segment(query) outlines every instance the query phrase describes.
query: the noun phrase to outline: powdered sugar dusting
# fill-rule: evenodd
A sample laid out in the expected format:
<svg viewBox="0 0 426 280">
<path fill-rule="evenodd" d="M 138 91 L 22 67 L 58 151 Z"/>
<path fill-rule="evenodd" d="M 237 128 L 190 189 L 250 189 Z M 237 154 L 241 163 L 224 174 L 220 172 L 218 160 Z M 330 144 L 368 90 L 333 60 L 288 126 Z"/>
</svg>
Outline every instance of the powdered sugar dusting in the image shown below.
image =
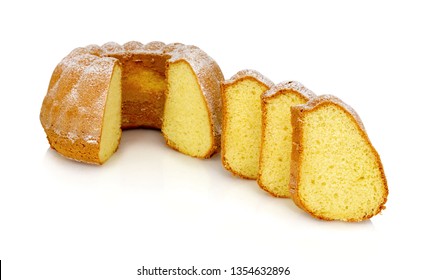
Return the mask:
<svg viewBox="0 0 426 280">
<path fill-rule="evenodd" d="M 115 42 L 108 42 L 101 46 L 101 48 L 104 52 L 105 53 L 115 53 L 124 51 L 124 47 L 119 44 Z"/>
<path fill-rule="evenodd" d="M 165 45 L 165 43 L 158 41 L 153 41 L 143 46 L 142 49 L 148 51 L 162 51 Z"/>
<path fill-rule="evenodd" d="M 99 142 L 98 138 L 94 138 L 93 136 L 87 135 L 83 137 L 83 140 L 90 144 L 95 144 L 95 145 L 99 144 Z"/>
<path fill-rule="evenodd" d="M 224 79 L 223 74 L 215 61 L 203 51 L 195 46 L 178 44 L 172 44 L 165 47 L 170 50 L 171 57 L 169 60 L 169 64 L 180 60 L 184 60 L 189 64 L 196 75 L 202 92 L 206 101 L 209 110 L 211 114 L 214 137 L 220 137 L 221 133 L 222 106 L 220 94 L 220 84 Z"/>
<path fill-rule="evenodd" d="M 320 105 L 326 103 L 330 103 L 335 104 L 339 106 L 349 113 L 349 114 L 353 116 L 353 117 L 359 125 L 361 129 L 365 132 L 365 128 L 360 117 L 352 107 L 345 103 L 340 99 L 335 96 L 331 95 L 322 95 L 315 98 L 314 98 L 304 104 L 295 106 L 297 109 L 302 110 L 311 110 Z"/>
<path fill-rule="evenodd" d="M 73 143 L 78 137 L 78 136 L 76 132 L 75 131 L 71 131 L 67 133 L 67 135 L 68 139 L 70 139 Z"/>
<path fill-rule="evenodd" d="M 132 41 L 128 42 L 123 45 L 124 49 L 124 50 L 129 51 L 134 51 L 139 50 L 143 48 L 143 44 L 139 42 L 135 41 Z"/>
<path fill-rule="evenodd" d="M 238 72 L 234 75 L 228 80 L 223 83 L 225 84 L 229 84 L 233 83 L 238 80 L 248 77 L 250 77 L 254 78 L 269 88 L 273 86 L 274 84 L 273 82 L 259 72 L 255 70 L 251 69 L 246 69 Z"/>
<path fill-rule="evenodd" d="M 263 94 L 263 97 L 271 97 L 277 94 L 282 91 L 288 90 L 292 90 L 297 92 L 309 99 L 314 98 L 316 95 L 302 84 L 300 82 L 294 81 L 284 81 L 272 87 L 267 91 Z"/>
<path fill-rule="evenodd" d="M 106 96 L 109 84 L 109 77 L 112 73 L 113 66 L 117 59 L 106 57 L 99 57 L 78 49 L 62 60 L 60 64 L 62 69 L 61 75 L 46 96 L 45 106 L 50 105 L 50 110 L 42 119 L 43 127 L 52 129 L 59 136 L 67 138 L 73 143 L 78 139 L 91 139 L 93 144 L 100 136 L 100 130 L 98 127 L 102 119 L 103 108 L 106 101 Z"/>
</svg>

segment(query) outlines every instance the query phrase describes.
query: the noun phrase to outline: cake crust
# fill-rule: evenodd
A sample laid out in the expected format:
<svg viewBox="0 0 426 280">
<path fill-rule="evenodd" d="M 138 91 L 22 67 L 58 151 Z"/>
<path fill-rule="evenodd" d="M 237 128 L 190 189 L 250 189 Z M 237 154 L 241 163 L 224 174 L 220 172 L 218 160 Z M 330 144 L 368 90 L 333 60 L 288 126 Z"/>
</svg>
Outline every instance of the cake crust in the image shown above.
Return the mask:
<svg viewBox="0 0 426 280">
<path fill-rule="evenodd" d="M 291 157 L 290 190 L 291 197 L 297 206 L 314 217 L 324 220 L 333 220 L 331 218 L 313 213 L 307 205 L 302 200 L 299 193 L 299 186 L 301 166 L 302 162 L 304 159 L 302 155 L 304 150 L 303 141 L 303 116 L 308 112 L 312 112 L 324 106 L 332 105 L 342 109 L 346 116 L 352 119 L 355 124 L 357 129 L 362 137 L 366 142 L 373 153 L 376 161 L 378 164 L 380 175 L 384 188 L 384 194 L 382 198 L 382 201 L 375 211 L 359 219 L 347 219 L 348 222 L 357 222 L 369 219 L 379 213 L 386 208 L 385 205 L 389 191 L 382 163 L 379 155 L 373 146 L 367 134 L 364 126 L 360 118 L 353 108 L 348 105 L 336 97 L 331 95 L 323 95 L 310 100 L 310 101 L 305 104 L 294 106 L 291 109 L 292 116 L 291 120 L 293 128 L 293 147 Z"/>
<path fill-rule="evenodd" d="M 266 77 L 259 72 L 255 70 L 251 69 L 245 69 L 239 71 L 230 78 L 230 79 L 223 81 L 223 86 L 227 86 L 231 85 L 240 80 L 247 79 L 252 79 L 256 81 L 258 81 L 263 84 L 269 88 L 271 88 L 274 84 L 271 80 Z"/>
<path fill-rule="evenodd" d="M 101 164 L 97 151 L 100 149 L 100 141 L 102 130 L 103 113 L 106 102 L 109 85 L 115 67 L 118 67 L 118 60 L 111 58 L 101 58 L 85 52 L 81 49 L 77 49 L 64 59 L 56 68 L 52 76 L 48 92 L 43 102 L 40 114 L 40 119 L 51 147 L 66 157 L 80 161 L 95 164 Z M 84 53 L 79 55 L 76 53 Z"/>
</svg>

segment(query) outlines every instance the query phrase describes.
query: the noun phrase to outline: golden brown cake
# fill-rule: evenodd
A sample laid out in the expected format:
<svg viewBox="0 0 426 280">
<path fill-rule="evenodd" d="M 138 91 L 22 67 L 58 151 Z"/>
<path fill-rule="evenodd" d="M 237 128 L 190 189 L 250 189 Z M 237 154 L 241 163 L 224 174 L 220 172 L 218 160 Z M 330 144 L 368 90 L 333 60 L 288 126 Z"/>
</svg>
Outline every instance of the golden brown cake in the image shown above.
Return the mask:
<svg viewBox="0 0 426 280">
<path fill-rule="evenodd" d="M 319 219 L 349 221 L 353 222 L 365 220 L 377 214 L 385 208 L 388 192 L 387 184 L 382 164 L 379 155 L 372 145 L 360 119 L 353 109 L 334 96 L 325 95 L 315 98 L 303 105 L 299 105 L 291 107 L 293 132 L 293 142 L 290 189 L 293 200 L 298 206 Z"/>
<path fill-rule="evenodd" d="M 305 87 L 301 83 L 294 81 L 285 81 L 274 86 L 269 90 L 262 94 L 262 126 L 261 147 L 259 163 L 259 173 L 257 181 L 260 187 L 274 196 L 279 197 L 290 197 L 289 187 L 292 144 L 291 106 L 306 103 L 309 99 L 315 97 L 314 93 Z"/>
<path fill-rule="evenodd" d="M 258 72 L 253 70 L 242 70 L 228 80 L 222 83 L 223 119 L 222 148 L 222 162 L 224 167 L 232 173 L 243 178 L 252 179 L 256 179 L 258 174 L 262 119 L 261 104 L 261 95 L 273 85 L 271 81 Z"/>
<path fill-rule="evenodd" d="M 102 46 L 92 45 L 74 50 L 60 62 L 54 71 L 41 109 L 40 118 L 51 147 L 64 156 L 83 162 L 100 164 L 106 161 L 118 147 L 122 129 L 141 127 L 161 129 L 168 145 L 184 154 L 206 159 L 216 152 L 220 145 L 221 123 L 220 83 L 223 79 L 222 72 L 216 62 L 199 48 L 178 43 L 166 45 L 160 42 L 154 42 L 144 45 L 138 42 L 129 42 L 121 46 L 113 41 Z"/>
</svg>

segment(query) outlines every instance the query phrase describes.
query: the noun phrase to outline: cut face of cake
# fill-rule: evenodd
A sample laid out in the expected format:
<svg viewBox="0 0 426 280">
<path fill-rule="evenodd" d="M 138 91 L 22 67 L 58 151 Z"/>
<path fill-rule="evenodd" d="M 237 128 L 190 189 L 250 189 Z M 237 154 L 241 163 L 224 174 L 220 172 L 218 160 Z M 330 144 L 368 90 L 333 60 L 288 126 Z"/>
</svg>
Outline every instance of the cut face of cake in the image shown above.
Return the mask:
<svg viewBox="0 0 426 280">
<path fill-rule="evenodd" d="M 355 111 L 336 97 L 330 96 L 320 96 L 305 104 L 292 107 L 293 143 L 290 188 L 292 197 L 297 205 L 315 217 L 327 220 L 358 221 L 367 219 L 377 214 L 382 210 L 387 199 L 388 191 L 386 179 L 380 158 L 369 139 L 362 123 Z"/>
<path fill-rule="evenodd" d="M 261 99 L 261 95 L 274 84 L 259 73 L 253 70 L 244 70 L 239 72 L 230 79 L 222 84 L 223 116 L 222 151 L 222 162 L 225 168 L 235 175 L 249 179 L 256 179 L 258 174 L 262 122 Z"/>
<path fill-rule="evenodd" d="M 205 99 L 201 90 L 196 75 L 186 61 L 179 61 L 169 65 L 167 70 L 168 86 L 162 131 L 169 146 L 170 146 L 184 153 L 196 157 L 205 158 L 211 155 L 214 144 L 214 136 L 212 133 L 212 124 Z"/>
<path fill-rule="evenodd" d="M 305 103 L 311 98 L 315 96 L 312 92 L 301 84 L 295 81 L 288 81 L 276 85 L 262 95 L 262 131 L 258 183 L 261 188 L 277 197 L 290 197 L 289 187 L 293 129 L 291 125 L 291 106 Z"/>
<path fill-rule="evenodd" d="M 121 78 L 121 70 L 119 66 L 114 67 L 109 87 L 103 116 L 101 137 L 100 141 L 99 160 L 101 164 L 108 160 L 117 149 L 121 138 L 121 121 L 122 117 L 121 112 L 122 105 Z"/>
</svg>

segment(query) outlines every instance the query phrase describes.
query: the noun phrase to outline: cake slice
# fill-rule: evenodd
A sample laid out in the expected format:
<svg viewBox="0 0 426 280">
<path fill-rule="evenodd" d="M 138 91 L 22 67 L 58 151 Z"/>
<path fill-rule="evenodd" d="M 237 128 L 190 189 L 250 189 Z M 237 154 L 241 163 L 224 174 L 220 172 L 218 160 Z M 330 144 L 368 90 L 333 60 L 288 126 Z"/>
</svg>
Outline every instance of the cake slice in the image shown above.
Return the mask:
<svg viewBox="0 0 426 280">
<path fill-rule="evenodd" d="M 315 217 L 327 220 L 338 220 L 355 222 L 365 220 L 381 212 L 387 199 L 388 191 L 386 179 L 380 158 L 370 141 L 360 119 L 353 109 L 334 96 L 325 95 L 316 98 L 303 105 L 292 106 L 293 143 L 290 188 L 291 196 L 297 205 Z"/>
<path fill-rule="evenodd" d="M 257 181 L 260 187 L 274 196 L 279 197 L 290 197 L 289 187 L 292 144 L 291 106 L 305 103 L 316 95 L 297 81 L 288 81 L 276 85 L 262 95 L 262 126 L 261 147 L 259 165 L 259 173 Z"/>
<path fill-rule="evenodd" d="M 189 46 L 182 52 L 178 52 L 167 62 L 166 69 L 167 84 L 166 99 L 164 109 L 162 132 L 168 145 L 174 149 L 192 157 L 203 158 L 209 158 L 217 151 L 220 146 L 222 107 L 220 96 L 220 82 L 224 80 L 222 72 L 216 62 L 203 52 L 197 48 Z"/>
<path fill-rule="evenodd" d="M 261 95 L 273 85 L 271 81 L 258 72 L 253 70 L 243 70 L 234 75 L 231 79 L 222 83 L 223 121 L 222 148 L 222 162 L 224 167 L 235 175 L 249 179 L 256 179 L 258 174 L 262 119 L 261 104 Z"/>
</svg>

